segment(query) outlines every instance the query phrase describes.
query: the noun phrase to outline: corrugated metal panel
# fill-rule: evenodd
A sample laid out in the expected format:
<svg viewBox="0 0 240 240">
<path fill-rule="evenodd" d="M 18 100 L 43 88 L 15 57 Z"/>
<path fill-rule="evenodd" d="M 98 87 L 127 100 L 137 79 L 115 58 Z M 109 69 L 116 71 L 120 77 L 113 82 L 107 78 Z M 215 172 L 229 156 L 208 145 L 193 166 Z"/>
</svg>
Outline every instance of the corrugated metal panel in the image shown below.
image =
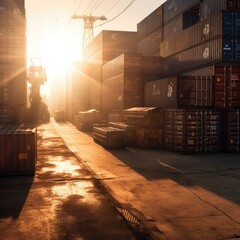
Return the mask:
<svg viewBox="0 0 240 240">
<path fill-rule="evenodd" d="M 235 13 L 231 12 L 221 12 L 198 23 L 192 26 L 165 40 L 160 44 L 160 57 L 167 57 L 169 56 L 190 48 L 196 45 L 200 44 L 204 42 L 222 35 L 228 37 L 234 37 L 234 26 Z"/>
<path fill-rule="evenodd" d="M 5 175 L 34 174 L 35 170 L 36 154 L 36 129 L 29 129 L 25 127 L 7 126 L 0 130 L 0 175 Z"/>
<path fill-rule="evenodd" d="M 168 78 L 157 80 L 158 81 L 149 82 L 145 84 L 144 93 L 144 106 L 149 107 L 164 107 L 162 108 L 169 107 L 176 107 L 177 105 L 177 95 L 176 97 L 177 91 L 177 78 L 175 77 L 170 77 L 172 78 Z"/>
<path fill-rule="evenodd" d="M 137 32 L 115 31 L 108 31 L 104 30 L 87 46 L 84 52 L 85 52 L 85 60 L 96 64 L 104 64 L 109 61 L 115 58 L 124 53 L 136 53 L 137 51 Z"/>
<path fill-rule="evenodd" d="M 180 15 L 178 16 L 169 22 L 165 25 L 163 27 L 163 39 L 167 39 L 172 36 L 183 30 L 183 19 L 182 15 Z"/>
<path fill-rule="evenodd" d="M 213 77 L 193 76 L 195 77 L 187 76 L 189 77 L 175 77 L 157 80 L 158 81 L 149 82 L 145 84 L 144 99 L 144 106 L 152 106 L 166 108 L 179 108 L 208 107 L 208 108 L 213 106 L 214 94 L 213 87 L 214 79 Z"/>
<path fill-rule="evenodd" d="M 196 68 L 203 67 L 204 65 L 208 65 L 221 62 L 226 63 L 236 63 L 236 56 L 234 53 L 234 39 L 227 39 L 217 38 L 182 52 L 178 54 L 173 55 L 167 58 L 163 59 L 163 76 L 169 76 L 179 74 L 190 70 Z"/>
<path fill-rule="evenodd" d="M 138 40 L 140 40 L 148 36 L 148 35 L 162 27 L 163 23 L 163 7 L 162 5 L 156 9 L 140 22 L 137 24 L 137 28 Z"/>
<path fill-rule="evenodd" d="M 185 1 L 179 0 L 167 0 L 163 5 L 164 16 L 163 21 L 165 25 L 169 20 L 170 20 L 179 14 L 188 9 L 192 7 L 200 2 L 200 0 L 183 0 Z"/>
<path fill-rule="evenodd" d="M 162 28 L 160 28 L 139 41 L 138 44 L 138 52 L 142 54 L 144 55 L 142 56 L 159 56 L 160 46 L 161 41 L 162 43 L 162 37 L 163 33 L 162 32 Z"/>
<path fill-rule="evenodd" d="M 24 65 L 0 64 L 0 78 L 1 76 L 0 83 L 0 107 L 6 109 L 3 111 L 7 112 L 6 117 L 6 121 L 15 122 L 23 122 L 24 114 L 26 109 L 27 101 L 27 90 L 26 73 L 26 69 Z"/>
<path fill-rule="evenodd" d="M 223 137 L 224 135 L 223 144 L 224 150 L 228 152 L 240 152 L 240 110 L 238 109 L 226 110 L 223 113 Z"/>
<path fill-rule="evenodd" d="M 213 109 L 206 110 L 200 109 L 193 110 L 177 109 L 169 109 L 164 111 L 164 145 L 166 149 L 186 153 L 196 153 L 217 152 L 221 151 L 221 112 Z"/>
<path fill-rule="evenodd" d="M 215 107 L 220 108 L 240 108 L 240 69 L 239 65 L 229 65 L 231 66 L 225 65 L 218 65 L 220 66 L 215 66 Z"/>
</svg>

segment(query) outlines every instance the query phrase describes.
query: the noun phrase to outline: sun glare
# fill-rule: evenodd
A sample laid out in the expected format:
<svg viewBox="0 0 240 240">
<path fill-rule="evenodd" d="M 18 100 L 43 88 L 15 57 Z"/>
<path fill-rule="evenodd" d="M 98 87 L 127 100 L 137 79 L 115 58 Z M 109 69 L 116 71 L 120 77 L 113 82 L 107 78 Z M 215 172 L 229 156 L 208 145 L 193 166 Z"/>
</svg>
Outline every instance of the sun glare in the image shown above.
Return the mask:
<svg viewBox="0 0 240 240">
<path fill-rule="evenodd" d="M 66 72 L 69 68 L 74 60 L 79 59 L 81 58 L 81 54 L 79 49 L 79 45 L 77 46 L 76 46 L 74 37 L 68 34 L 63 32 L 61 33 L 56 33 L 52 32 L 54 33 L 49 33 L 46 38 L 45 41 L 43 48 L 43 60 L 46 66 L 47 72 L 51 74 L 60 74 Z"/>
</svg>

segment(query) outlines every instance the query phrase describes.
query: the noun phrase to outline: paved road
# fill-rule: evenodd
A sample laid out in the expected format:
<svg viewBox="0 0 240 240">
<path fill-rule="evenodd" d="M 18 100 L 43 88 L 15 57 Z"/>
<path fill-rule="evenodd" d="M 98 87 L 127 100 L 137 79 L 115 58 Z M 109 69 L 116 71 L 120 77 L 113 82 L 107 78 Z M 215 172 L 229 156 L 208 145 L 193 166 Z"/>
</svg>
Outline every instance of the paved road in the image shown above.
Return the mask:
<svg viewBox="0 0 240 240">
<path fill-rule="evenodd" d="M 38 131 L 39 135 L 38 144 L 38 157 L 37 168 L 35 176 L 4 177 L 0 177 L 0 239 L 3 240 L 76 240 L 131 240 L 147 238 L 146 234 L 140 230 L 130 227 L 116 209 L 114 204 L 98 186 L 96 181 L 85 167 L 80 163 L 78 158 L 66 147 L 61 138 L 54 129 L 52 124 L 48 124 L 39 127 Z"/>
<path fill-rule="evenodd" d="M 122 206 L 124 210 L 134 215 L 140 223 L 150 230 L 152 235 L 156 239 L 183 240 L 208 240 L 233 239 L 240 238 L 240 154 L 216 154 L 194 155 L 183 155 L 160 150 L 152 151 L 136 149 L 126 149 L 122 150 L 108 151 L 95 143 L 89 135 L 78 131 L 75 127 L 68 123 L 57 123 L 53 122 L 55 129 L 75 154 L 78 155 L 82 162 L 101 183 L 118 203 Z"/>
</svg>

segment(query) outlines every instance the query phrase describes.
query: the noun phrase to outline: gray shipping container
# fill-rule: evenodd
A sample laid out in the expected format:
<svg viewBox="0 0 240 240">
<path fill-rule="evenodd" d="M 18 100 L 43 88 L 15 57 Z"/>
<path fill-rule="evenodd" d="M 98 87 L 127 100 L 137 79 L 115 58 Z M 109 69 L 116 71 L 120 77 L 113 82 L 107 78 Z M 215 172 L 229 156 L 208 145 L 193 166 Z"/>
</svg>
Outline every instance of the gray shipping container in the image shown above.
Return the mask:
<svg viewBox="0 0 240 240">
<path fill-rule="evenodd" d="M 163 22 L 163 5 L 161 5 L 140 22 L 137 24 L 137 28 L 138 40 L 139 40 L 143 39 L 153 32 L 158 30 L 158 29 L 162 28 Z"/>
<path fill-rule="evenodd" d="M 149 107 L 174 108 L 185 108 L 206 107 L 208 108 L 213 106 L 214 95 L 213 85 L 214 87 L 214 77 L 198 77 L 196 76 L 182 77 L 174 77 L 162 79 L 146 83 L 144 89 L 144 106 Z"/>
</svg>

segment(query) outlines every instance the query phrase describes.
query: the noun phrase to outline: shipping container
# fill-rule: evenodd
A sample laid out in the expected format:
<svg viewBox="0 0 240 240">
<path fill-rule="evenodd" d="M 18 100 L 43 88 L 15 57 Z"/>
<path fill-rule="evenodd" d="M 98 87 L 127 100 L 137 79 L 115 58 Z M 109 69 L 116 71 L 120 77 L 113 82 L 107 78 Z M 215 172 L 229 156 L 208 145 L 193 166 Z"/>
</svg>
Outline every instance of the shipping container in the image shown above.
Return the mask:
<svg viewBox="0 0 240 240">
<path fill-rule="evenodd" d="M 201 21 L 190 27 L 178 32 L 178 33 L 173 36 L 162 41 L 160 45 L 160 57 L 167 57 L 185 50 L 195 46 L 196 45 L 201 44 L 214 38 L 221 36 L 232 38 L 237 36 L 237 31 L 234 30 L 235 26 L 234 22 L 237 14 L 232 12 L 221 12 L 217 14 Z"/>
<path fill-rule="evenodd" d="M 227 108 L 225 109 L 232 108 L 240 108 L 240 64 L 217 64 L 215 65 L 210 65 L 210 66 L 193 70 L 193 71 L 186 72 L 181 76 L 187 76 L 210 77 L 214 78 L 214 106 L 216 108 L 222 109 Z"/>
<path fill-rule="evenodd" d="M 240 152 L 240 110 L 238 109 L 229 109 L 224 111 L 223 112 L 223 150 L 227 152 Z"/>
<path fill-rule="evenodd" d="M 36 153 L 37 155 L 36 138 L 37 134 L 36 132 L 36 128 L 30 128 L 22 126 L 17 126 L 7 125 L 0 129 L 0 175 L 32 175 L 35 173 Z"/>
<path fill-rule="evenodd" d="M 137 30 L 138 40 L 144 39 L 145 38 L 150 34 L 155 31 L 156 31 L 161 28 L 162 28 L 163 22 L 163 5 L 160 6 L 146 17 L 143 20 L 137 24 Z"/>
<path fill-rule="evenodd" d="M 166 77 L 183 73 L 192 69 L 198 68 L 217 63 L 238 63 L 234 49 L 234 39 L 228 38 L 221 38 L 219 37 L 194 47 L 187 50 L 163 59 L 162 63 L 163 65 L 163 72 L 162 77 Z"/>
<path fill-rule="evenodd" d="M 189 10 L 192 6 L 193 7 L 201 1 L 199 0 L 183 0 L 185 1 L 179 0 L 167 0 L 163 5 L 163 9 L 164 15 L 163 13 L 164 18 L 163 19 L 163 23 L 165 24 L 176 16 L 179 15 L 185 11 Z"/>
<path fill-rule="evenodd" d="M 170 21 L 166 24 L 163 27 L 163 38 L 164 40 L 169 38 L 174 35 L 182 31 L 183 29 L 183 17 L 184 16 L 180 15 Z"/>
<path fill-rule="evenodd" d="M 159 29 L 153 32 L 144 38 L 140 40 L 139 39 L 138 46 L 138 53 L 140 53 L 144 56 L 159 56 L 160 47 L 160 43 L 162 42 L 163 33 L 162 32 L 162 28 L 159 28 Z"/>
<path fill-rule="evenodd" d="M 0 64 L 0 108 L 5 109 L 6 115 L 6 121 L 13 122 L 23 122 L 24 115 L 26 110 L 27 104 L 27 87 L 26 72 L 26 68 L 24 65 L 6 64 Z"/>
<path fill-rule="evenodd" d="M 102 109 L 105 111 L 121 110 L 126 108 L 142 106 L 143 102 L 143 94 L 142 71 L 142 56 L 139 54 L 123 54 L 103 66 L 102 75 Z"/>
<path fill-rule="evenodd" d="M 216 65 L 215 68 L 215 107 L 218 108 L 240 108 L 240 65 L 229 65 L 231 66 L 223 65 Z"/>
<path fill-rule="evenodd" d="M 221 112 L 213 109 L 194 109 L 190 110 L 182 109 L 168 109 L 164 111 L 164 145 L 165 149 L 183 153 L 204 153 L 221 152 Z"/>
<path fill-rule="evenodd" d="M 124 53 L 136 53 L 137 51 L 137 32 L 117 31 L 109 31 L 105 30 L 100 33 L 100 34 L 96 36 L 93 40 L 84 50 L 84 59 L 89 62 L 91 63 L 98 64 L 104 64 L 120 55 Z"/>
<path fill-rule="evenodd" d="M 123 116 L 124 122 L 128 123 L 127 124 L 136 126 L 140 128 L 149 129 L 158 128 L 162 128 L 163 126 L 162 111 L 160 108 L 154 107 L 136 107 L 132 108 L 126 109 L 123 111 Z"/>
<path fill-rule="evenodd" d="M 183 76 L 185 77 L 177 76 L 179 77 L 174 77 L 162 79 L 146 83 L 144 89 L 144 106 L 149 107 L 174 108 L 185 108 L 206 107 L 208 108 L 213 107 L 214 93 L 214 77 L 194 76 Z"/>
<path fill-rule="evenodd" d="M 95 127 L 97 126 L 93 127 L 93 137 L 94 141 L 104 147 L 109 148 L 122 148 L 125 146 L 124 143 L 124 134 L 125 130 L 120 129 L 113 127 L 108 127 L 110 126 L 104 127 Z"/>
<path fill-rule="evenodd" d="M 217 13 L 223 11 L 221 10 L 229 11 L 233 11 L 237 12 L 240 11 L 240 4 L 239 0 L 217 0 L 219 1 L 213 0 L 202 0 L 200 4 L 200 18 L 201 20 L 209 18 L 209 17 L 214 15 Z"/>
</svg>

